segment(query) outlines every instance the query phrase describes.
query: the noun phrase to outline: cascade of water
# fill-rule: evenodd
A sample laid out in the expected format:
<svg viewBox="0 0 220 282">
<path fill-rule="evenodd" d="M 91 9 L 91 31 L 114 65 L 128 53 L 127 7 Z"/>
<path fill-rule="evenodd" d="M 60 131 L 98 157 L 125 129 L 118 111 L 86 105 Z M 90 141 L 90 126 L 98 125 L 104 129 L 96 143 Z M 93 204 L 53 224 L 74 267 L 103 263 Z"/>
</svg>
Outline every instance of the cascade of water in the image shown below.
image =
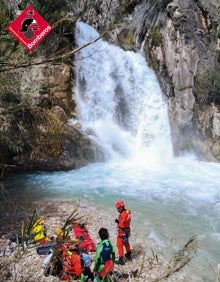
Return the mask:
<svg viewBox="0 0 220 282">
<path fill-rule="evenodd" d="M 160 156 L 172 156 L 172 149 L 166 103 L 163 98 L 158 82 L 154 73 L 148 66 L 143 56 L 131 51 L 126 52 L 121 49 L 102 40 L 100 40 L 95 43 L 87 47 L 76 53 L 75 61 L 76 81 L 75 93 L 76 97 L 79 117 L 84 129 L 88 129 L 94 133 L 96 140 L 102 146 L 107 158 L 113 158 L 118 156 L 138 158 L 145 153 L 144 158 L 152 161 L 152 158 L 160 160 Z M 90 42 L 99 36 L 96 30 L 84 23 L 78 22 L 76 28 L 75 40 L 77 45 L 81 46 L 86 43 Z"/>
</svg>

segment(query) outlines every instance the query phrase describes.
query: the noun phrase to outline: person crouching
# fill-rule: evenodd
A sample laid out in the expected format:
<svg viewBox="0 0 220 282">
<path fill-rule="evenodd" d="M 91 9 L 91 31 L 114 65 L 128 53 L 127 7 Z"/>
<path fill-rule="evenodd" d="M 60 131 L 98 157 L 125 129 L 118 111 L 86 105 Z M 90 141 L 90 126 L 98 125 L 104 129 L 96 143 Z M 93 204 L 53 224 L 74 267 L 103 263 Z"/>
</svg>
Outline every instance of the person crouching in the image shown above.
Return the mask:
<svg viewBox="0 0 220 282">
<path fill-rule="evenodd" d="M 63 261 L 62 268 L 62 273 L 61 280 L 67 281 L 71 281 L 74 279 L 80 279 L 81 282 L 85 282 L 85 278 L 83 272 L 83 268 L 81 263 L 81 259 L 79 253 L 79 249 L 76 245 L 69 243 L 67 247 L 66 251 L 63 252 L 63 256 L 62 257 Z"/>
</svg>

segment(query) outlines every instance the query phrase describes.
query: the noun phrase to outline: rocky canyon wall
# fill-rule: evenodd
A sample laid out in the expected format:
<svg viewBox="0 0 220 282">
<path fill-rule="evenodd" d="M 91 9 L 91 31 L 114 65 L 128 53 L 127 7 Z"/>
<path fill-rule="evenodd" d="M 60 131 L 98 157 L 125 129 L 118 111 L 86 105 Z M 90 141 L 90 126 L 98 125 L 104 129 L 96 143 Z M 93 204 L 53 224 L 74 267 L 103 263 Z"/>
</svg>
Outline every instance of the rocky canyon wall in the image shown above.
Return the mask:
<svg viewBox="0 0 220 282">
<path fill-rule="evenodd" d="M 179 0 L 172 1 L 168 0 L 160 1 L 145 0 L 141 1 L 104 1 L 95 1 L 96 5 L 89 7 L 89 1 L 81 2 L 81 10 L 82 20 L 92 25 L 101 31 L 114 25 L 114 30 L 108 34 L 107 40 L 122 47 L 126 50 L 138 50 L 142 49 L 148 63 L 155 70 L 168 104 L 174 150 L 176 154 L 193 151 L 197 156 L 210 161 L 220 161 L 220 99 L 219 86 L 215 88 L 214 98 L 210 93 L 213 84 L 218 84 L 220 77 L 215 75 L 219 72 L 220 51 L 219 40 L 220 29 L 219 24 L 219 4 L 217 0 L 206 1 L 202 0 L 195 1 L 187 0 L 183 1 Z"/>
<path fill-rule="evenodd" d="M 220 97 L 218 80 L 220 79 L 219 72 L 220 53 L 219 38 L 219 5 L 218 0 L 212 0 L 208 2 L 204 0 L 131 0 L 127 1 L 121 0 L 77 0 L 71 7 L 70 13 L 72 18 L 86 22 L 95 28 L 99 32 L 108 31 L 104 39 L 126 50 L 142 51 L 148 63 L 155 71 L 168 104 L 174 150 L 177 155 L 187 151 L 194 151 L 201 159 L 220 162 Z M 64 134 L 64 140 L 58 157 L 54 158 L 46 155 L 37 159 L 32 158 L 34 154 L 24 152 L 15 154 L 14 162 L 24 169 L 28 169 L 26 164 L 33 169 L 41 168 L 47 170 L 76 168 L 93 161 L 104 159 L 101 150 L 97 144 L 82 132 L 80 126 L 76 126 L 71 123 L 71 118 L 77 117 L 76 107 L 72 90 L 74 83 L 74 72 L 71 59 L 58 64 L 48 63 L 22 69 L 19 74 L 21 78 L 19 85 L 20 91 L 23 97 L 31 97 L 31 103 L 41 109 L 45 109 L 51 112 L 54 117 L 60 121 L 65 129 Z M 74 49 L 74 22 L 69 29 L 71 40 L 67 37 L 57 40 L 54 33 L 52 42 L 59 42 L 60 46 L 67 46 L 66 51 Z M 38 133 L 44 134 L 45 126 L 38 124 Z"/>
</svg>

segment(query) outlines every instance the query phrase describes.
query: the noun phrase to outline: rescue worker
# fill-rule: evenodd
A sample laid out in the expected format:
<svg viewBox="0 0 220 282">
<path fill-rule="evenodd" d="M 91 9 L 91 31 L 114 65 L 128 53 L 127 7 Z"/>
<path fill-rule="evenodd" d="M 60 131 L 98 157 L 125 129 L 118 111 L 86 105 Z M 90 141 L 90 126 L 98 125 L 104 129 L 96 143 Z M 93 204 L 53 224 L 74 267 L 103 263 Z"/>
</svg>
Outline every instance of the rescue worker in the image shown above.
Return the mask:
<svg viewBox="0 0 220 282">
<path fill-rule="evenodd" d="M 85 278 L 83 272 L 83 268 L 81 263 L 81 259 L 79 253 L 79 249 L 76 244 L 75 240 L 72 242 L 64 243 L 63 247 L 62 260 L 62 273 L 61 280 L 70 281 L 74 280 L 75 279 L 80 279 L 81 282 L 85 282 Z"/>
<path fill-rule="evenodd" d="M 109 234 L 107 229 L 102 227 L 99 231 L 99 237 L 101 238 L 101 242 L 97 245 L 96 252 L 94 271 L 96 274 L 96 280 L 97 282 L 104 281 L 104 278 L 113 272 L 114 267 L 115 255 L 115 250 L 113 245 L 109 239 Z M 109 281 L 112 281 L 110 277 Z"/>
<path fill-rule="evenodd" d="M 58 226 L 53 233 L 57 236 L 56 240 L 57 244 L 56 253 L 56 260 L 54 264 L 54 270 L 55 276 L 59 277 L 63 280 L 81 279 L 81 281 L 87 281 L 89 278 L 92 282 L 94 279 L 94 275 L 90 268 L 92 261 L 91 256 L 81 249 L 80 244 L 80 240 L 74 237 L 70 238 L 68 232 L 63 230 Z"/>
<path fill-rule="evenodd" d="M 125 208 L 125 203 L 122 201 L 117 201 L 115 205 L 117 210 L 118 210 L 119 214 L 118 218 L 115 219 L 115 223 L 117 223 L 117 246 L 119 258 L 115 263 L 118 264 L 123 265 L 125 264 L 124 259 L 124 247 L 126 251 L 125 257 L 129 260 L 131 260 L 131 250 L 129 242 L 130 230 L 131 216 L 131 212 L 130 210 Z"/>
</svg>

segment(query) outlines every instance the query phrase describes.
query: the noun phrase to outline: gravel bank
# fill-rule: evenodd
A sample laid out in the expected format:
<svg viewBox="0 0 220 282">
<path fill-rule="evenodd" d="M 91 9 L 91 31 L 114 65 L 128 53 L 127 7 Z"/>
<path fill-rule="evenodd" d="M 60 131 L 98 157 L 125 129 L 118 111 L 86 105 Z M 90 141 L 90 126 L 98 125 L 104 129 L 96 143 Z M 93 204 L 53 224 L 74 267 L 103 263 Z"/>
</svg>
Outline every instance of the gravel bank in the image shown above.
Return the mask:
<svg viewBox="0 0 220 282">
<path fill-rule="evenodd" d="M 1 268 L 0 281 L 15 281 L 44 282 L 60 281 L 55 277 L 51 276 L 47 277 L 43 274 L 44 270 L 40 267 L 45 256 L 39 256 L 36 252 L 36 248 L 30 248 L 20 257 L 16 250 L 10 253 L 8 246 L 7 240 L 10 236 L 20 233 L 22 221 L 26 218 L 30 217 L 36 208 L 38 215 L 44 219 L 48 236 L 53 236 L 55 228 L 63 225 L 70 214 L 77 209 L 77 213 L 82 216 L 81 223 L 85 223 L 88 230 L 96 245 L 99 242 L 98 231 L 102 226 L 109 230 L 111 240 L 115 245 L 116 239 L 116 226 L 113 219 L 110 215 L 102 213 L 104 211 L 98 211 L 96 207 L 78 202 L 41 200 L 40 201 L 26 198 L 20 198 L 10 199 L 6 197 L 1 202 L 0 213 L 1 211 L 0 222 L 0 266 Z M 164 281 L 161 279 L 167 272 L 167 262 L 156 255 L 151 253 L 147 254 L 135 233 L 131 231 L 131 236 L 130 241 L 132 249 L 132 256 L 133 258 L 131 262 L 127 261 L 125 266 L 121 266 L 115 265 L 115 270 L 120 273 L 124 273 L 128 274 L 137 269 L 139 274 L 134 278 L 130 277 L 116 280 L 119 281 L 133 281 L 148 282 Z M 189 276 L 185 270 L 189 266 L 185 266 L 183 270 L 177 272 L 167 277 L 166 281 L 191 282 L 202 282 L 203 278 Z M 144 241 L 144 246 L 148 243 Z"/>
</svg>

